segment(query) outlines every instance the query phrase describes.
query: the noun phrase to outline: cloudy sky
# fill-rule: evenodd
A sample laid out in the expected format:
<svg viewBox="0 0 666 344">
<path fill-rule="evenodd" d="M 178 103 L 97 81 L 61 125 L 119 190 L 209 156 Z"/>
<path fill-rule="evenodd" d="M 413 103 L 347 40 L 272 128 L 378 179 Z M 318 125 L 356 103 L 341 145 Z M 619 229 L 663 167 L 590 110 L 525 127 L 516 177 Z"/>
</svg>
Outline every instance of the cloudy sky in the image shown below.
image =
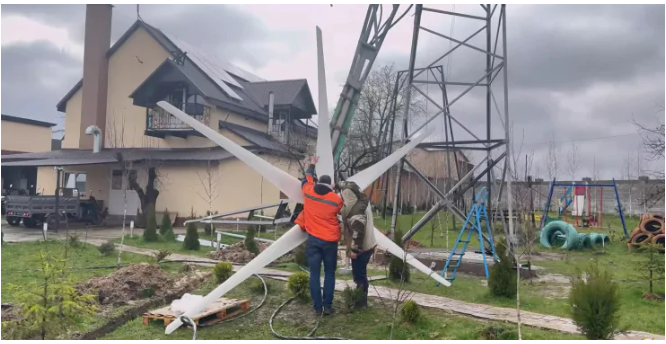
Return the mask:
<svg viewBox="0 0 666 344">
<path fill-rule="evenodd" d="M 591 176 L 594 160 L 602 178 L 621 178 L 626 159 L 632 159 L 632 175 L 637 174 L 636 161 L 643 160 L 642 169 L 664 169 L 664 161 L 646 161 L 634 121 L 653 126 L 664 122 L 664 113 L 658 111 L 664 104 L 664 6 L 584 6 L 544 5 L 530 6 L 508 5 L 507 10 L 509 109 L 516 148 L 522 155 L 534 152 L 533 174 L 546 175 L 545 164 L 549 142 L 554 136 L 557 143 L 561 178 L 568 178 L 567 153 L 575 142 L 581 157 L 576 177 Z M 346 78 L 367 7 L 347 5 L 239 6 L 217 5 L 142 5 L 139 10 L 143 20 L 204 50 L 210 51 L 266 79 L 307 78 L 317 104 L 315 25 L 323 29 L 330 108 L 334 106 Z M 82 76 L 85 5 L 2 5 L 2 113 L 55 122 L 62 128 L 63 118 L 54 106 Z M 414 19 L 410 13 L 391 30 L 374 66 L 393 63 L 400 69 L 407 67 Z M 463 46 L 440 63 L 446 67 L 448 81 L 474 82 L 484 75 L 485 55 Z M 476 88 L 451 107 L 451 114 L 479 137 L 485 138 L 485 89 Z M 422 26 L 462 40 L 483 26 L 483 22 L 428 13 L 422 18 Z M 416 67 L 428 65 L 452 46 L 448 41 L 421 30 Z M 113 14 L 113 42 L 138 18 L 135 5 L 116 5 Z M 482 15 L 482 8 L 470 5 L 440 5 L 440 9 Z M 498 109 L 503 110 L 503 79 L 500 74 L 493 87 Z M 503 129 L 493 103 L 493 138 L 503 138 Z M 485 43 L 485 32 L 468 41 L 482 48 Z M 448 87 L 450 100 L 463 91 L 463 87 Z M 442 97 L 432 88 L 421 88 L 436 100 Z M 457 139 L 471 138 L 460 128 L 455 128 Z M 438 108 L 429 103 L 427 111 L 434 114 Z M 441 125 L 442 119 L 438 117 L 431 125 Z M 479 154 L 471 158 L 479 162 Z"/>
</svg>

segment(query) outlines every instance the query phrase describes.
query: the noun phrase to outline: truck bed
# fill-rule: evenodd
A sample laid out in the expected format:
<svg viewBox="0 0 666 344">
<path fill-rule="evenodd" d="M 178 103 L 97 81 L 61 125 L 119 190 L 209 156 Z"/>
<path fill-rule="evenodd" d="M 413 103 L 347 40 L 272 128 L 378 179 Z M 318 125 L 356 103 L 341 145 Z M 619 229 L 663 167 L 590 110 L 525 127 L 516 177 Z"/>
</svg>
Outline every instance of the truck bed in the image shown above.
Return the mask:
<svg viewBox="0 0 666 344">
<path fill-rule="evenodd" d="M 27 216 L 31 216 L 35 214 L 44 214 L 46 215 L 55 213 L 55 206 L 56 196 L 27 196 L 11 195 L 5 197 L 5 203 L 6 211 L 15 214 L 14 216 L 24 217 L 24 214 L 30 214 Z M 73 215 L 78 215 L 80 207 L 80 199 L 77 197 L 59 197 L 59 209 Z"/>
</svg>

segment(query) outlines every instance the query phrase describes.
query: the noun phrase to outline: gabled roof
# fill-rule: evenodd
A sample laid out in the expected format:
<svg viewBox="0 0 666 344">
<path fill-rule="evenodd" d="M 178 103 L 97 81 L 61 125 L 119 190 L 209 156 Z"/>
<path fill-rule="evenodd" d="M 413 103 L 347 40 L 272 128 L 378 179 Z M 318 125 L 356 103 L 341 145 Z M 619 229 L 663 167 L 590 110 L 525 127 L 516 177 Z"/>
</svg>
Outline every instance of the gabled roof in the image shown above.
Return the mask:
<svg viewBox="0 0 666 344">
<path fill-rule="evenodd" d="M 38 126 L 43 127 L 53 127 L 57 124 L 36 120 L 27 118 L 12 116 L 3 114 L 2 113 L 1 118 L 2 121 L 6 121 L 18 123 Z"/>
<path fill-rule="evenodd" d="M 275 87 L 274 93 L 280 100 L 282 104 L 289 105 L 296 101 L 298 107 L 307 112 L 317 113 L 306 80 L 291 80 L 268 82 L 232 64 L 205 53 L 177 38 L 168 34 L 138 19 L 107 52 L 107 58 L 114 54 L 132 34 L 139 28 L 145 29 L 165 50 L 169 51 L 178 62 L 168 59 L 155 71 L 151 77 L 164 67 L 176 68 L 202 92 L 215 105 L 253 117 L 267 118 L 267 109 L 263 105 L 268 102 L 268 87 Z M 57 105 L 58 111 L 64 112 L 66 108 L 66 103 L 82 86 L 82 79 L 67 94 Z M 299 97 L 305 87 L 306 94 Z M 290 99 L 291 103 L 283 102 Z"/>
<path fill-rule="evenodd" d="M 267 108 L 269 104 L 269 94 L 273 91 L 274 99 L 274 104 L 277 106 L 286 105 L 294 105 L 306 111 L 310 110 L 316 113 L 316 108 L 311 97 L 298 97 L 304 89 L 310 90 L 306 79 L 296 79 L 294 80 L 284 80 L 244 83 L 245 89 L 249 90 L 255 98 L 258 104 L 263 108 Z"/>
</svg>

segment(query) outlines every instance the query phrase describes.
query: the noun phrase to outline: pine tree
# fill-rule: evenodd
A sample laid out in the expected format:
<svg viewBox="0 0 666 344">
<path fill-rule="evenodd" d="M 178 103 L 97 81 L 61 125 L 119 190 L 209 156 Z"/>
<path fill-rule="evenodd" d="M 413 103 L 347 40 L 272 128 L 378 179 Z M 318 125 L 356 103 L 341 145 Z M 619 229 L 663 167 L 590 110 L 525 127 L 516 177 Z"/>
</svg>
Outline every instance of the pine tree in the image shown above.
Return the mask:
<svg viewBox="0 0 666 344">
<path fill-rule="evenodd" d="M 200 246 L 198 231 L 195 223 L 192 222 L 187 225 L 187 229 L 186 234 L 183 245 L 186 250 L 199 250 Z"/>
<path fill-rule="evenodd" d="M 255 240 L 255 227 L 253 226 L 249 226 L 246 234 L 245 243 L 246 250 L 256 255 L 260 254 L 259 253 L 259 248 Z"/>
<path fill-rule="evenodd" d="M 410 282 L 410 276 L 409 265 L 405 263 L 405 257 L 397 257 L 392 255 L 389 267 L 389 279 L 394 282 L 401 282 L 399 281 Z M 400 247 L 404 249 L 402 241 L 402 234 L 399 228 L 396 228 L 394 232 L 394 243 Z"/>
<path fill-rule="evenodd" d="M 496 260 L 494 264 L 491 268 L 489 273 L 488 286 L 492 295 L 500 297 L 504 297 L 514 299 L 517 292 L 515 264 L 513 259 L 507 253 L 506 245 L 504 244 L 504 240 L 498 240 L 496 246 L 496 252 L 499 262 Z"/>
<path fill-rule="evenodd" d="M 161 225 L 160 229 L 160 233 L 164 240 L 168 242 L 170 242 L 175 241 L 175 237 L 169 213 L 168 214 L 168 209 L 165 210 L 165 215 L 163 216 Z"/>
</svg>

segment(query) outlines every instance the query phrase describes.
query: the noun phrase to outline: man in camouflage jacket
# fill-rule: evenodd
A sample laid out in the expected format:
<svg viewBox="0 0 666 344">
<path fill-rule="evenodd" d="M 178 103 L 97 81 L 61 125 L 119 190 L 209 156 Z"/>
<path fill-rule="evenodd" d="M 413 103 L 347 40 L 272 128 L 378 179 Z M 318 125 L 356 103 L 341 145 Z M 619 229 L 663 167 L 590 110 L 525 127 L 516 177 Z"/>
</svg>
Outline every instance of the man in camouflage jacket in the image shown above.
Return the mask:
<svg viewBox="0 0 666 344">
<path fill-rule="evenodd" d="M 363 290 L 363 296 L 356 306 L 360 308 L 367 307 L 367 298 L 369 286 L 367 275 L 367 266 L 376 246 L 373 228 L 366 228 L 367 224 L 367 209 L 369 202 L 367 197 L 355 182 L 341 181 L 338 185 L 344 205 L 341 211 L 344 233 L 344 238 L 347 249 L 347 254 L 352 262 L 352 271 L 353 279 L 359 289 Z"/>
</svg>

